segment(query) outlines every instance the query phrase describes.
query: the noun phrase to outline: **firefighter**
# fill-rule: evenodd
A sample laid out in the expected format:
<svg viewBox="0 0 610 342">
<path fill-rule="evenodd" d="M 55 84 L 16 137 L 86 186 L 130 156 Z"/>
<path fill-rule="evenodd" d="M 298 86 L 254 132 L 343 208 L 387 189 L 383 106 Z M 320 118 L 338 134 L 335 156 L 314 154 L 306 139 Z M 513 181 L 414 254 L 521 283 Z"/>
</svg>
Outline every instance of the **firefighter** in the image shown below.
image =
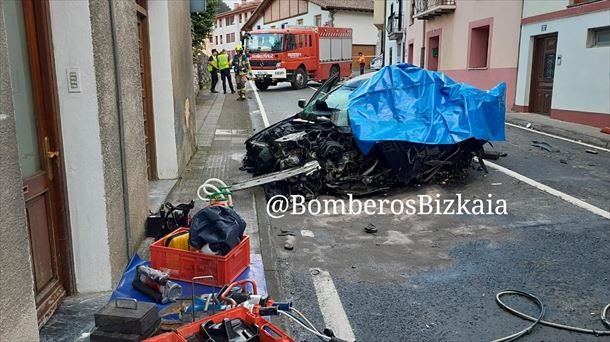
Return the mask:
<svg viewBox="0 0 610 342">
<path fill-rule="evenodd" d="M 217 51 L 216 49 L 212 49 L 212 53 L 208 60 L 208 71 L 210 72 L 211 78 L 211 88 L 210 86 L 211 93 L 218 93 L 216 92 L 215 88 L 218 82 L 218 71 L 219 73 L 217 57 Z"/>
<path fill-rule="evenodd" d="M 217 56 L 218 67 L 220 71 L 221 78 L 222 80 L 223 90 L 225 94 L 227 93 L 226 84 L 226 79 L 228 82 L 230 87 L 231 93 L 235 93 L 235 92 L 231 78 L 230 69 L 229 58 L 224 48 Z"/>
<path fill-rule="evenodd" d="M 246 100 L 246 90 L 245 88 L 251 69 L 249 60 L 246 54 L 244 53 L 242 45 L 238 44 L 235 48 L 236 54 L 233 59 L 233 65 L 235 73 L 236 83 L 239 93 L 238 100 Z"/>
</svg>

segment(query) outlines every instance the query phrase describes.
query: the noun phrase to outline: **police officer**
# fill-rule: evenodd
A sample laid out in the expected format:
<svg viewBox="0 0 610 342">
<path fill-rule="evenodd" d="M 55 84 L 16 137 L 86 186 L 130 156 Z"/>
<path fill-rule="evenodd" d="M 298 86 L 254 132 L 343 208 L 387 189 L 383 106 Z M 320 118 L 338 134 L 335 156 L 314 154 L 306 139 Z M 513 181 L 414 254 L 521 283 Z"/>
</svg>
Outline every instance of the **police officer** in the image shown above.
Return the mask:
<svg viewBox="0 0 610 342">
<path fill-rule="evenodd" d="M 244 53 L 242 45 L 238 44 L 235 48 L 236 54 L 233 59 L 233 65 L 235 73 L 236 83 L 239 92 L 239 96 L 237 100 L 246 100 L 246 91 L 245 86 L 249 76 L 251 69 L 249 60 L 246 54 Z"/>
<path fill-rule="evenodd" d="M 212 53 L 208 60 L 208 71 L 210 72 L 211 78 L 211 88 L 210 86 L 211 93 L 218 93 L 215 89 L 216 86 L 218 82 L 218 73 L 219 69 L 218 68 L 217 55 L 217 51 L 216 49 L 212 49 Z"/>
</svg>

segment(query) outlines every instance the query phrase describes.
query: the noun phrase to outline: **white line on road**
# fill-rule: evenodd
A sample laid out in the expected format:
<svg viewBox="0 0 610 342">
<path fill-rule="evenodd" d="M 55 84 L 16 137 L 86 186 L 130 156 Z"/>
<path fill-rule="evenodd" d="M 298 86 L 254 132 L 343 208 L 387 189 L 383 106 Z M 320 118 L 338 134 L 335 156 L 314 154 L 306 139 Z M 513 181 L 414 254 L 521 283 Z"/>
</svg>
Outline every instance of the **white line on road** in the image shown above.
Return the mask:
<svg viewBox="0 0 610 342">
<path fill-rule="evenodd" d="M 567 202 L 610 220 L 610 212 L 602 209 L 572 196 L 555 189 L 536 181 L 518 173 L 499 165 L 486 160 L 484 164 L 507 175 L 539 189 L 552 195 L 560 198 Z"/>
<path fill-rule="evenodd" d="M 342 304 L 329 272 L 317 269 L 310 269 L 312 276 L 313 283 L 315 288 L 319 306 L 326 326 L 332 329 L 335 335 L 342 340 L 351 341 L 355 341 L 355 337 L 349 321 L 345 312 Z"/>
<path fill-rule="evenodd" d="M 315 91 L 319 90 L 317 89 L 319 88 L 315 88 L 311 86 L 308 86 L 309 88 Z"/>
<path fill-rule="evenodd" d="M 533 129 L 514 124 L 510 123 L 507 122 L 506 125 L 539 134 L 547 136 L 566 141 L 592 148 L 600 150 L 607 152 L 610 152 L 610 149 L 605 148 L 593 145 L 567 138 L 551 134 Z"/>
<path fill-rule="evenodd" d="M 269 126 L 269 121 L 261 100 L 254 83 L 251 79 L 249 83 L 254 92 L 256 100 L 260 110 L 262 119 L 264 124 L 265 128 Z"/>
</svg>

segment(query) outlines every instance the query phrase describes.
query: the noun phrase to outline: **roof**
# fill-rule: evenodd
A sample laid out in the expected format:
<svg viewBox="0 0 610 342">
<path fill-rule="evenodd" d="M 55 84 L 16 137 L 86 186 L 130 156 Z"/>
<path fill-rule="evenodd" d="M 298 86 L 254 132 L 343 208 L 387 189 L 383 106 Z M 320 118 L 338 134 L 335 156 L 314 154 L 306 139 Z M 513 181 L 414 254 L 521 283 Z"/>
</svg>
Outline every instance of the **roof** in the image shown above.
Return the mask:
<svg viewBox="0 0 610 342">
<path fill-rule="evenodd" d="M 374 12 L 374 0 L 307 0 L 319 6 L 324 10 L 344 10 L 357 11 Z M 246 21 L 242 27 L 242 30 L 250 31 L 255 23 L 265 10 L 275 0 L 263 0 L 256 9 L 250 18 Z M 276 0 L 281 1 L 283 0 Z"/>
<path fill-rule="evenodd" d="M 374 8 L 374 0 L 308 0 L 312 3 L 319 5 L 323 9 L 327 10 L 332 9 L 347 10 L 364 11 L 368 11 L 373 12 Z"/>
<path fill-rule="evenodd" d="M 215 15 L 215 19 L 223 18 L 227 16 L 253 9 L 258 7 L 261 2 L 260 0 L 258 1 L 253 1 L 240 4 L 239 4 L 237 8 L 225 12 L 219 13 Z"/>
</svg>

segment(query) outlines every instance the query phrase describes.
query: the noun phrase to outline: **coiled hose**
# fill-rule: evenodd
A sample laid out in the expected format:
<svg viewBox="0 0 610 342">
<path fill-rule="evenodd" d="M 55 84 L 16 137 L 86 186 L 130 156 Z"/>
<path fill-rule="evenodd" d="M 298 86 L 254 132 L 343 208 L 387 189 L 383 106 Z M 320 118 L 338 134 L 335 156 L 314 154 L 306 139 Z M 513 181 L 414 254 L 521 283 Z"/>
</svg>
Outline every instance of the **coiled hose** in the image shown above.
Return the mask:
<svg viewBox="0 0 610 342">
<path fill-rule="evenodd" d="M 571 331 L 579 333 L 592 334 L 598 336 L 610 336 L 610 330 L 594 330 L 577 327 L 546 321 L 542 319 L 545 313 L 545 308 L 543 302 L 538 298 L 532 294 L 517 290 L 505 290 L 496 294 L 496 301 L 499 306 L 506 311 L 521 318 L 534 322 L 528 326 L 528 327 L 518 332 L 508 336 L 497 339 L 491 342 L 498 342 L 513 341 L 527 334 L 538 324 L 546 325 L 554 328 Z M 501 297 L 506 295 L 515 295 L 524 297 L 533 302 L 537 305 L 540 311 L 537 318 L 535 318 L 519 311 L 509 306 L 502 301 Z M 610 328 L 610 322 L 607 315 L 610 308 L 610 303 L 603 308 L 600 317 L 602 322 L 606 327 Z"/>
</svg>

